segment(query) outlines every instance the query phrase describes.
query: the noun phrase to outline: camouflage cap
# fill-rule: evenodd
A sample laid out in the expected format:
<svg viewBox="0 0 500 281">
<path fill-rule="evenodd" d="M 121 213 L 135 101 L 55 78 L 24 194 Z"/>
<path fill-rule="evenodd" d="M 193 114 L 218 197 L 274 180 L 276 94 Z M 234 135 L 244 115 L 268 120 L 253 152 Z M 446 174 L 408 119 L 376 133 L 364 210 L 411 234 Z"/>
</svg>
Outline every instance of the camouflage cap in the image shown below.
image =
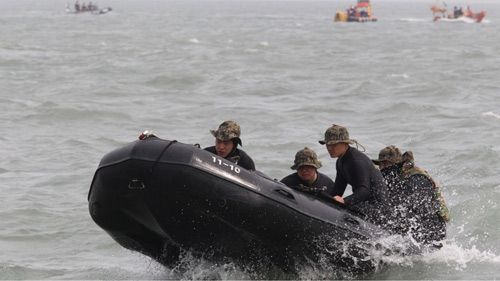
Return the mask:
<svg viewBox="0 0 500 281">
<path fill-rule="evenodd" d="M 394 163 L 399 163 L 403 161 L 402 154 L 400 150 L 400 149 L 393 145 L 391 145 L 382 149 L 379 153 L 378 159 L 374 159 L 372 160 L 375 164 L 379 165 L 381 162 L 388 161 Z"/>
<path fill-rule="evenodd" d="M 304 166 L 310 166 L 314 167 L 318 169 L 322 167 L 322 163 L 317 159 L 317 155 L 314 150 L 310 149 L 307 147 L 303 148 L 305 149 L 300 150 L 296 153 L 295 158 L 294 165 L 290 168 L 296 171 L 299 167 Z"/>
<path fill-rule="evenodd" d="M 241 132 L 240 127 L 236 122 L 232 121 L 229 120 L 222 123 L 217 130 L 210 130 L 211 134 L 217 139 L 223 141 L 228 141 L 236 138 L 238 143 L 242 145 L 240 137 Z"/>
<path fill-rule="evenodd" d="M 329 145 L 339 143 L 344 143 L 353 144 L 357 142 L 354 140 L 349 139 L 349 135 L 348 131 L 345 127 L 338 125 L 333 124 L 333 125 L 326 130 L 324 140 L 320 140 L 319 143 L 323 145 L 325 144 Z"/>
</svg>

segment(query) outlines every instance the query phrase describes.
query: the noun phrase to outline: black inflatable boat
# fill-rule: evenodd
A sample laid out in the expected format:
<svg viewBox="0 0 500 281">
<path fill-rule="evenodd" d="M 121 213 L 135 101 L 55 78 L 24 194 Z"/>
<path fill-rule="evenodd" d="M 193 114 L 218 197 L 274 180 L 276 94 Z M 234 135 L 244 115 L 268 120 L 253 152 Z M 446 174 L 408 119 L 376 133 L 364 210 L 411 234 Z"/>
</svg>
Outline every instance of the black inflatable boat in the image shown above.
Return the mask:
<svg viewBox="0 0 500 281">
<path fill-rule="evenodd" d="M 315 262 L 326 257 L 337 266 L 354 267 L 361 271 L 369 270 L 373 264 L 369 261 L 370 249 L 362 245 L 386 234 L 385 230 L 363 219 L 362 215 L 346 208 L 332 200 L 292 189 L 258 172 L 251 172 L 233 163 L 192 145 L 161 139 L 153 135 L 142 134 L 140 139 L 115 150 L 103 157 L 93 178 L 88 197 L 90 214 L 94 221 L 115 240 L 124 247 L 144 254 L 167 266 L 173 266 L 186 251 L 214 261 L 229 261 L 241 264 L 257 264 L 276 267 L 286 270 L 293 270 L 299 262 Z"/>
</svg>

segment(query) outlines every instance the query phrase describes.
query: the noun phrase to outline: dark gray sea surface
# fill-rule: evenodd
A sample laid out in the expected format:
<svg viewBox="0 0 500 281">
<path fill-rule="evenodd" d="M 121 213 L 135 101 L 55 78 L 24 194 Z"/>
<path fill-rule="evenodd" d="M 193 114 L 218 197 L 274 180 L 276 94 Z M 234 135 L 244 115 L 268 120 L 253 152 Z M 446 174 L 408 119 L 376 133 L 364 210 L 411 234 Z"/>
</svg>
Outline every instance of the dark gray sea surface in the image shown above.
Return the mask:
<svg viewBox="0 0 500 281">
<path fill-rule="evenodd" d="M 101 158 L 108 152 L 136 139 L 143 130 L 151 130 L 161 138 L 207 146 L 215 144 L 210 131 L 229 118 L 241 124 L 243 148 L 254 159 L 258 170 L 278 180 L 291 173 L 295 153 L 306 146 L 315 150 L 323 164 L 320 172 L 335 178 L 335 161 L 318 142 L 328 127 L 335 123 L 347 127 L 351 136 L 364 146 L 369 157 L 376 158 L 380 149 L 391 144 L 414 153 L 417 165 L 426 170 L 438 183 L 451 212 L 447 238 L 441 250 L 414 256 L 386 256 L 381 258 L 386 265 L 367 275 L 349 277 L 367 279 L 498 279 L 500 275 L 500 143 L 500 3 L 494 0 L 464 1 L 446 1 L 447 7 L 470 5 L 473 11 L 485 10 L 487 14 L 482 23 L 452 22 L 433 22 L 429 7 L 434 1 L 373 0 L 373 9 L 380 21 L 368 23 L 335 23 L 332 18 L 337 10 L 344 10 L 354 1 L 149 0 L 100 0 L 99 7 L 112 7 L 112 13 L 97 15 L 64 13 L 65 1 L 1 0 L 0 12 L 0 279 L 243 279 L 274 276 L 270 274 L 253 275 L 234 264 L 213 264 L 205 260 L 187 258 L 181 268 L 166 268 L 140 254 L 122 248 L 91 220 L 88 210 L 87 195 L 93 175 Z M 337 279 L 334 265 L 304 267 L 297 279 Z"/>
</svg>

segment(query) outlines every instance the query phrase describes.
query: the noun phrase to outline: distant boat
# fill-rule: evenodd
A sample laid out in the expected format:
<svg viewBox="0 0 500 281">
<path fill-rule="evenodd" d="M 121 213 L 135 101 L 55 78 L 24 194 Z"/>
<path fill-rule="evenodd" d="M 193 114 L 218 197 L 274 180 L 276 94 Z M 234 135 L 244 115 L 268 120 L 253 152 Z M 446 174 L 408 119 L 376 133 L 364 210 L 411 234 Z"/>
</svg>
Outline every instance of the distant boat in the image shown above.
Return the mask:
<svg viewBox="0 0 500 281">
<path fill-rule="evenodd" d="M 352 6 L 344 13 L 340 11 L 337 11 L 334 17 L 334 22 L 360 22 L 377 21 L 377 17 L 373 15 L 370 0 L 358 0 L 356 6 Z"/>
<path fill-rule="evenodd" d="M 431 5 L 430 8 L 433 14 L 433 21 L 459 22 L 475 22 L 480 23 L 486 15 L 485 10 L 477 13 L 473 13 L 469 8 L 465 9 L 463 8 L 457 9 L 456 6 L 453 12 L 446 15 L 447 10 L 446 8 L 442 8 L 436 5 Z M 438 14 L 441 13 L 441 16 Z M 465 10 L 465 12 L 462 11 Z"/>
<path fill-rule="evenodd" d="M 65 13 L 70 14 L 84 14 L 86 13 L 99 15 L 100 14 L 104 14 L 108 13 L 112 11 L 112 9 L 111 7 L 101 8 L 103 9 L 98 9 L 97 6 L 94 6 L 94 8 L 88 9 L 77 10 L 73 11 L 69 8 L 69 4 L 66 4 L 65 11 Z"/>
</svg>

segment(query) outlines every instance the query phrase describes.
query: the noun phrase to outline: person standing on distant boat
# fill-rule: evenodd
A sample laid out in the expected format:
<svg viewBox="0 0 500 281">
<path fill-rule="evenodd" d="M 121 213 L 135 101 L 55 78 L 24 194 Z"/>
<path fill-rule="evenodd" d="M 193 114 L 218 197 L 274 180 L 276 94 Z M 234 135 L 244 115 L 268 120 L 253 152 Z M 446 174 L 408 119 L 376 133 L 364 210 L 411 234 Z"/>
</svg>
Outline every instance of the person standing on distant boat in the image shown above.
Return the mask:
<svg viewBox="0 0 500 281">
<path fill-rule="evenodd" d="M 338 158 L 336 164 L 336 176 L 333 191 L 333 199 L 350 207 L 357 209 L 363 213 L 374 222 L 381 224 L 385 224 L 388 218 L 389 194 L 386 184 L 379 170 L 366 155 L 357 149 L 350 146 L 350 144 L 360 145 L 357 141 L 349 138 L 348 130 L 342 126 L 334 124 L 325 131 L 324 140 L 320 140 L 319 143 L 326 146 L 331 158 Z M 352 186 L 352 194 L 344 198 L 342 198 L 348 184 Z"/>
<path fill-rule="evenodd" d="M 425 171 L 415 165 L 412 151 L 407 151 L 403 155 L 398 147 L 391 145 L 382 149 L 379 153 L 378 159 L 371 160 L 379 167 L 388 185 L 391 201 L 394 208 L 394 224 L 392 228 L 398 233 L 411 235 L 417 241 L 426 243 L 430 243 L 444 239 L 446 235 L 446 222 L 450 220 L 450 214 L 437 184 L 431 176 Z"/>
<path fill-rule="evenodd" d="M 347 15 L 350 17 L 354 17 L 356 14 L 356 10 L 354 6 L 350 6 L 349 10 L 348 8 L 347 11 Z"/>
<path fill-rule="evenodd" d="M 467 9 L 465 15 L 466 16 L 472 18 L 473 18 L 474 14 L 471 10 L 469 5 L 468 7 L 467 5 Z"/>
<path fill-rule="evenodd" d="M 238 144 L 241 146 L 242 144 L 240 137 L 241 131 L 240 126 L 236 122 L 232 121 L 226 121 L 221 124 L 217 130 L 210 130 L 211 134 L 216 138 L 215 146 L 208 147 L 203 149 L 231 161 L 248 170 L 255 171 L 255 166 L 254 162 L 250 156 L 245 152 L 237 148 Z"/>
<path fill-rule="evenodd" d="M 78 0 L 77 0 L 74 5 L 76 13 L 77 12 L 81 11 L 80 10 L 80 5 Z"/>
<path fill-rule="evenodd" d="M 315 151 L 307 147 L 298 151 L 295 156 L 294 164 L 290 169 L 298 171 L 287 176 L 280 181 L 290 187 L 298 189 L 307 192 L 320 193 L 325 192 L 328 194 L 332 195 L 334 183 L 331 178 L 317 171 L 317 169 L 321 168 L 322 164 L 318 159 Z"/>
</svg>

